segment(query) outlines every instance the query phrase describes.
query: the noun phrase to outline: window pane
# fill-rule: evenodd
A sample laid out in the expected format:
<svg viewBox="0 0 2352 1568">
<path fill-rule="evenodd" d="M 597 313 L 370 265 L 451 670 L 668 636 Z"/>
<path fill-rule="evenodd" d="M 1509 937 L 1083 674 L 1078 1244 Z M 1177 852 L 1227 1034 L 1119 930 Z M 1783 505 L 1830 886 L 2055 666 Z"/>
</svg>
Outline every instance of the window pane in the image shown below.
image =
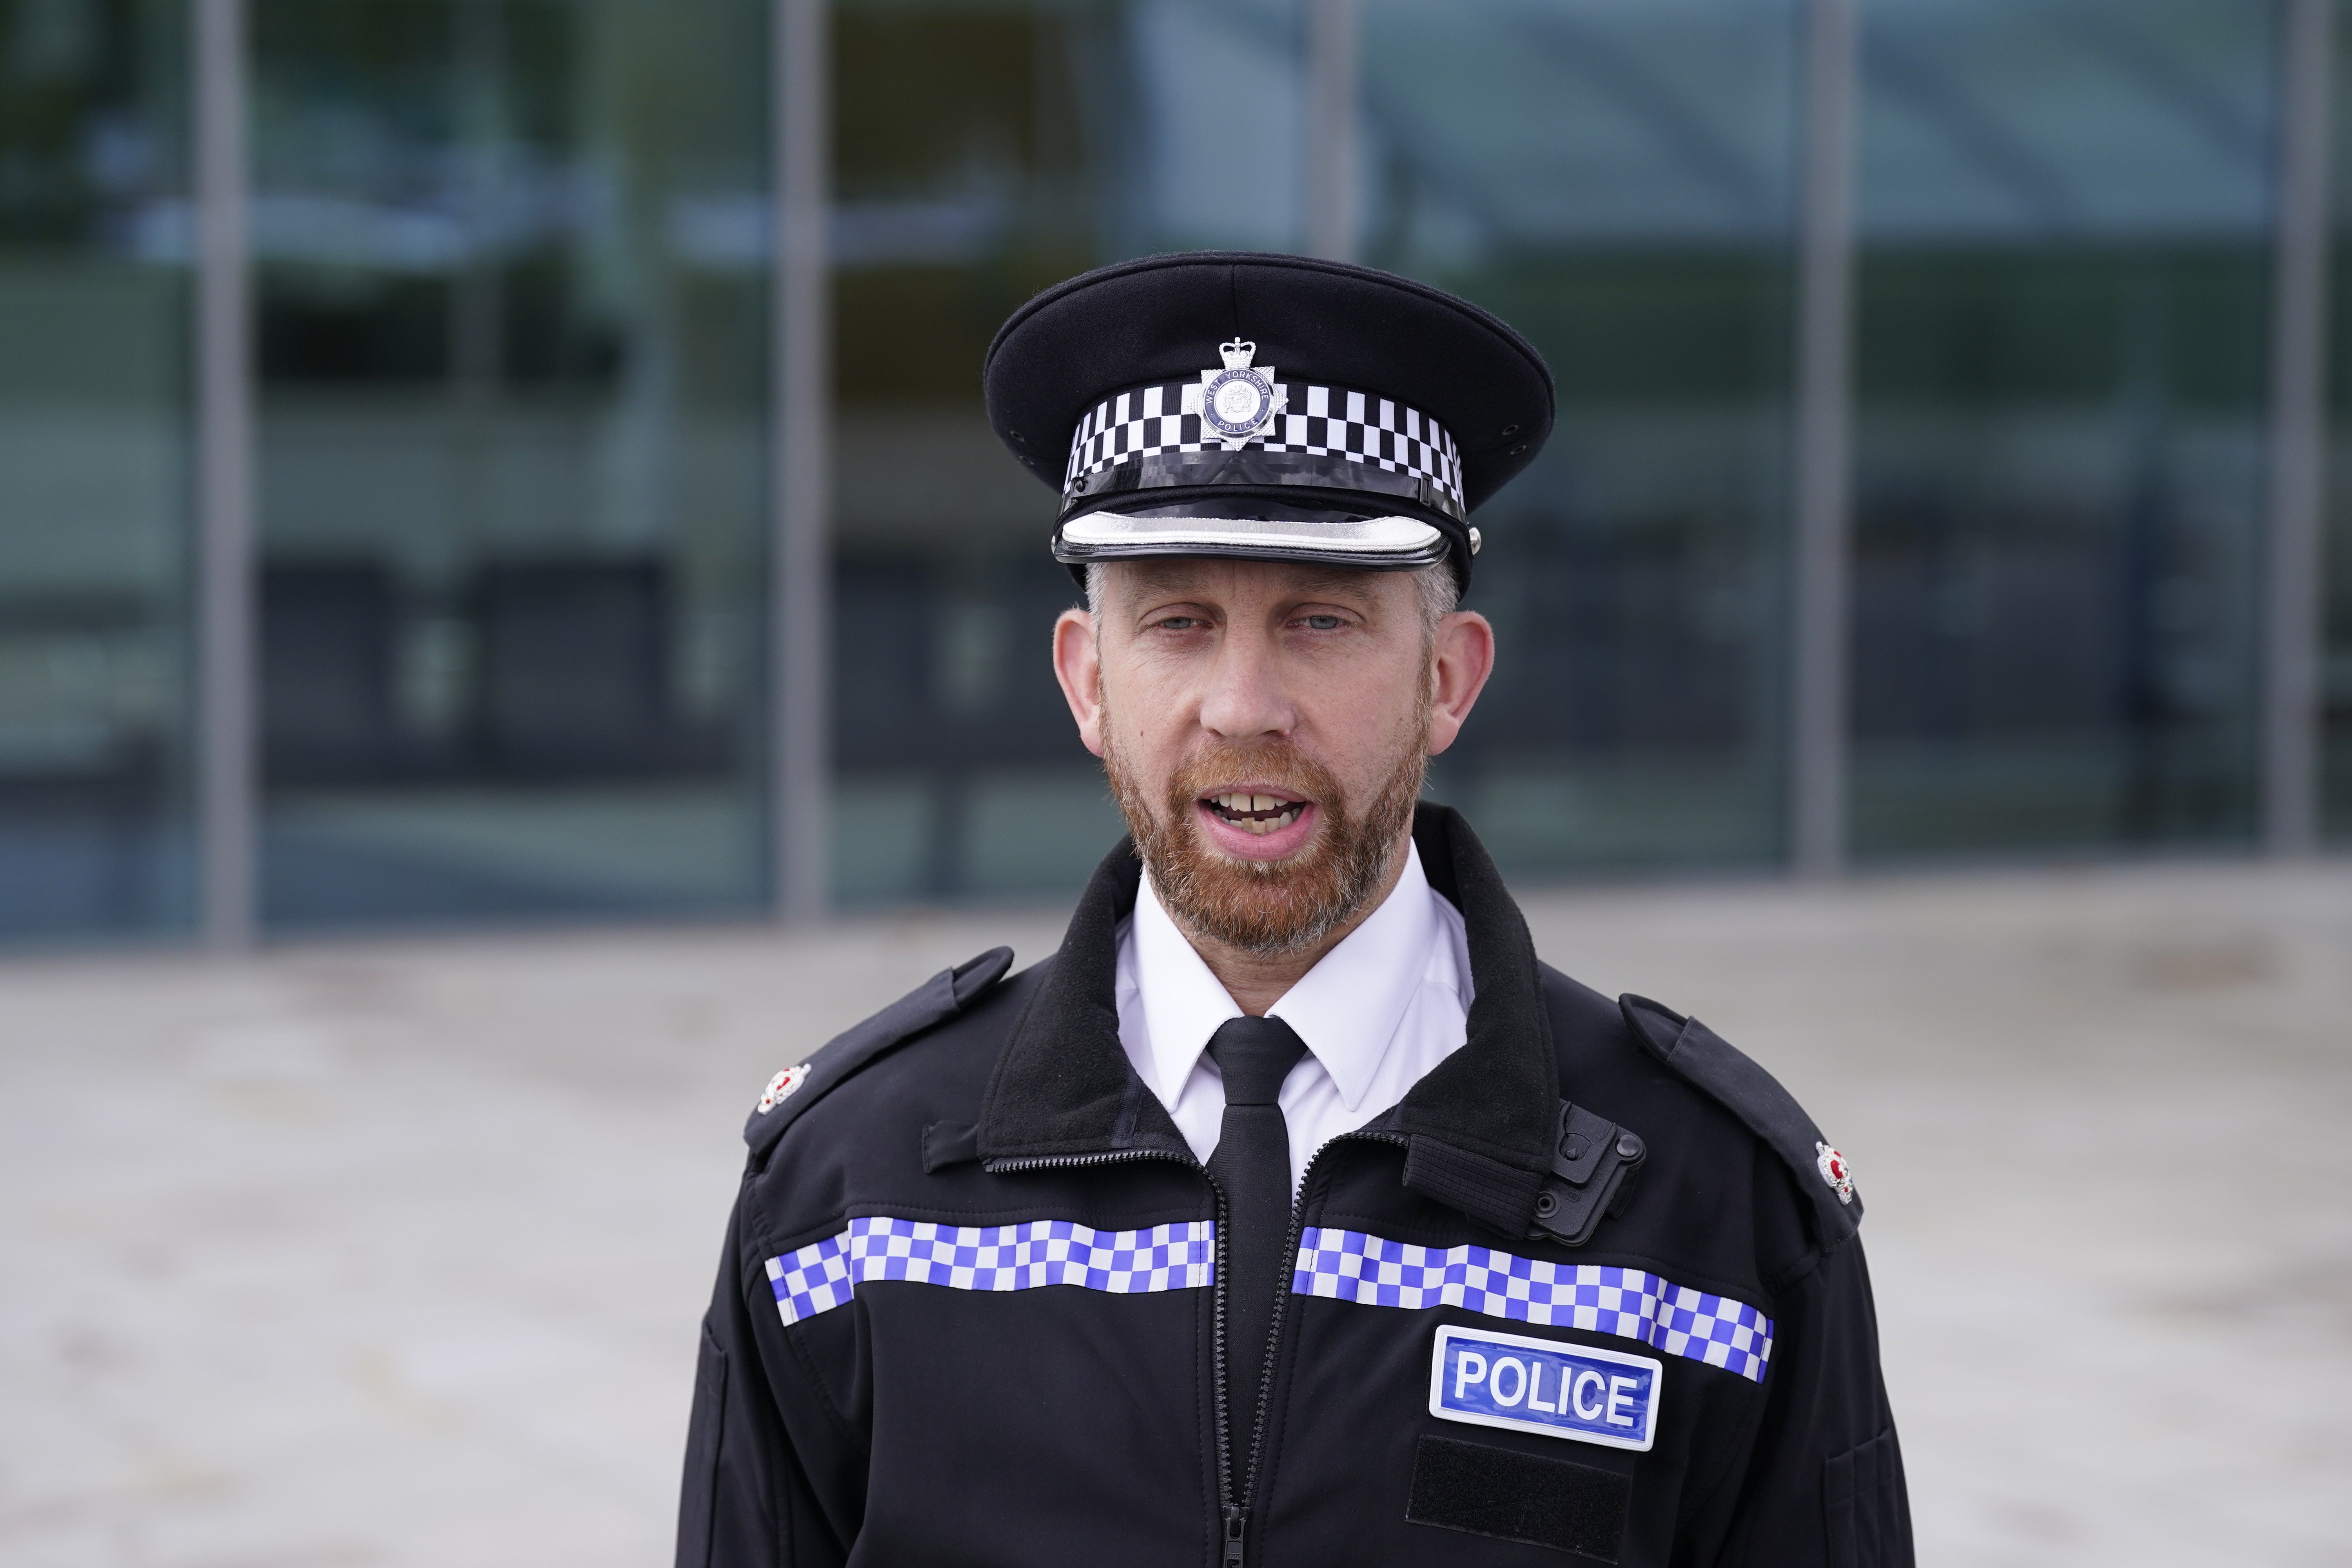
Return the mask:
<svg viewBox="0 0 2352 1568">
<path fill-rule="evenodd" d="M 1783 612 L 1797 7 L 1772 0 L 1370 0 L 1365 13 L 1368 259 L 1465 293 L 1522 329 L 1546 354 L 1560 389 L 1559 429 L 1543 458 L 1477 517 L 1486 539 L 1468 605 L 1496 624 L 1499 668 L 1475 717 L 1435 774 L 1437 792 L 1462 805 L 1507 868 L 1532 871 L 1769 860 L 1780 851 Z"/>
<path fill-rule="evenodd" d="M 2273 11 L 2231 0 L 1874 0 L 1865 12 L 1856 485 L 1854 840 L 1861 852 L 1889 854 L 2241 839 L 2252 830 L 2256 645 L 2268 314 Z"/>
<path fill-rule="evenodd" d="M 2334 69 L 2333 233 L 2329 271 L 2331 411 L 2326 490 L 2323 696 L 2325 718 L 2322 752 L 2322 833 L 2336 842 L 2352 841 L 2352 18 L 2338 11 Z"/>
<path fill-rule="evenodd" d="M 1080 746 L 1047 662 L 1048 626 L 1078 590 L 1046 552 L 1056 498 L 1014 465 L 987 428 L 979 385 L 982 356 L 995 328 L 1031 293 L 1089 267 L 1151 251 L 1218 245 L 1281 249 L 1292 247 L 1299 142 L 1295 19 L 1287 5 L 1148 0 L 1095 5 L 917 0 L 846 0 L 835 6 L 836 175 L 836 883 L 845 902 L 1001 895 L 1076 886 L 1123 831 L 1094 761 Z"/>
<path fill-rule="evenodd" d="M 750 0 L 257 0 L 254 99 L 262 412 L 262 689 L 267 912 L 276 925 L 751 907 L 761 893 L 760 680 L 767 285 L 765 7 Z"/>
<path fill-rule="evenodd" d="M 188 773 L 190 705 L 187 679 L 189 410 L 184 6 L 142 0 L 0 0 L 0 938 L 144 932 L 186 926 L 192 909 Z"/>
</svg>

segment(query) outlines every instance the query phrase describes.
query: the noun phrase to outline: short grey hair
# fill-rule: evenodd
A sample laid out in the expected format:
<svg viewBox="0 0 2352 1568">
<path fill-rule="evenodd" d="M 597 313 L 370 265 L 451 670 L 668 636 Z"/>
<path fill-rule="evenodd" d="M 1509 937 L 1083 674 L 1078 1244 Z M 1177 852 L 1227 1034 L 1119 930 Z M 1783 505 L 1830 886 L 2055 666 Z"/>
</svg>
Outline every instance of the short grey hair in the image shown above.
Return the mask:
<svg viewBox="0 0 2352 1568">
<path fill-rule="evenodd" d="M 1443 561 L 1412 571 L 1424 635 L 1433 635 L 1440 620 L 1458 608 L 1462 588 L 1450 562 Z M 1089 614 L 1099 616 L 1105 594 L 1107 563 L 1091 562 L 1085 568 L 1086 605 Z"/>
</svg>

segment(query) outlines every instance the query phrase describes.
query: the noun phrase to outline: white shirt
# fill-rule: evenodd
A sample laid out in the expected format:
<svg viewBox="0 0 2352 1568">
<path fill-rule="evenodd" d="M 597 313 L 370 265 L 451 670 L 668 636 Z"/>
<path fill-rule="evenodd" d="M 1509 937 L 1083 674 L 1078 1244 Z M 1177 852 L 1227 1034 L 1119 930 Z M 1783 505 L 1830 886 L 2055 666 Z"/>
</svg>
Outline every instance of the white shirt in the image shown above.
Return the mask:
<svg viewBox="0 0 2352 1568">
<path fill-rule="evenodd" d="M 1267 1011 L 1289 1024 L 1308 1048 L 1286 1079 L 1278 1101 L 1287 1124 L 1295 1189 L 1315 1153 L 1331 1138 L 1354 1131 L 1395 1105 L 1423 1076 L 1464 1043 L 1472 987 L 1462 916 L 1428 881 L 1413 847 L 1395 887 L 1376 910 L 1328 953 Z M 1243 1013 L 1159 902 L 1147 873 L 1132 917 L 1118 931 L 1116 991 L 1121 1044 L 1137 1073 L 1161 1100 L 1199 1160 L 1206 1162 L 1219 1141 L 1224 1104 L 1221 1075 L 1205 1049 L 1217 1026 Z"/>
</svg>

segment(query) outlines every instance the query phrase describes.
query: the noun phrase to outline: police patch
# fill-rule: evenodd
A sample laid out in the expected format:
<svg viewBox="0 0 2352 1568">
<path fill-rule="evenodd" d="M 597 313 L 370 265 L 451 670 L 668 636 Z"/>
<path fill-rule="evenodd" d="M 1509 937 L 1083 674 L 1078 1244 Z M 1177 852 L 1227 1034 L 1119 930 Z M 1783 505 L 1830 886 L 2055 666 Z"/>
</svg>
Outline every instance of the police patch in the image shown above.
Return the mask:
<svg viewBox="0 0 2352 1568">
<path fill-rule="evenodd" d="M 758 1113 L 764 1115 L 783 1100 L 795 1094 L 806 1080 L 812 1069 L 811 1064 L 804 1062 L 779 1072 L 770 1081 L 757 1106 Z"/>
<path fill-rule="evenodd" d="M 1817 1169 L 1822 1179 L 1836 1194 L 1842 1205 L 1852 1205 L 1854 1195 L 1854 1187 L 1850 1166 L 1842 1152 L 1822 1142 L 1816 1142 Z"/>
<path fill-rule="evenodd" d="M 1430 1412 L 1439 1418 L 1643 1451 L 1654 1447 L 1663 1365 L 1655 1360 L 1578 1344 L 1446 1325 L 1436 1333 L 1431 1373 Z"/>
<path fill-rule="evenodd" d="M 1286 394 L 1274 382 L 1275 366 L 1255 366 L 1255 342 L 1236 339 L 1219 344 L 1223 369 L 1201 372 L 1201 385 L 1183 389 L 1182 412 L 1201 416 L 1204 442 L 1212 433 L 1227 450 L 1236 450 L 1262 433 L 1286 406 Z"/>
</svg>

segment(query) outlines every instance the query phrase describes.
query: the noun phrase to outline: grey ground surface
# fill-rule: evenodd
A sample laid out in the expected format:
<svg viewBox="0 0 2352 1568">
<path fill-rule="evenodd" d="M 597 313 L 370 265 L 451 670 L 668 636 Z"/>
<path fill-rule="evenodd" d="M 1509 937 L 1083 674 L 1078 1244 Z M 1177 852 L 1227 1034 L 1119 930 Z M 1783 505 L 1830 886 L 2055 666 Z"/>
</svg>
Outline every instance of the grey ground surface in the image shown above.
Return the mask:
<svg viewBox="0 0 2352 1568">
<path fill-rule="evenodd" d="M 1031 913 L 861 922 L 792 936 L 751 929 L 489 938 L 307 948 L 229 963 L 190 956 L 16 959 L 0 970 L 0 1560 L 19 1568 L 631 1565 L 665 1563 L 695 1333 L 737 1164 L 736 1126 L 770 1073 L 931 971 L 1001 940 L 1042 957 L 1059 921 Z M 2231 866 L 2010 874 L 1846 885 L 1576 891 L 1528 900 L 1541 951 L 1583 980 L 1694 1010 L 1780 1075 L 1852 1157 L 1866 1199 L 1889 1376 L 1909 1460 L 1923 1563 L 2352 1565 L 2352 866 Z"/>
</svg>

